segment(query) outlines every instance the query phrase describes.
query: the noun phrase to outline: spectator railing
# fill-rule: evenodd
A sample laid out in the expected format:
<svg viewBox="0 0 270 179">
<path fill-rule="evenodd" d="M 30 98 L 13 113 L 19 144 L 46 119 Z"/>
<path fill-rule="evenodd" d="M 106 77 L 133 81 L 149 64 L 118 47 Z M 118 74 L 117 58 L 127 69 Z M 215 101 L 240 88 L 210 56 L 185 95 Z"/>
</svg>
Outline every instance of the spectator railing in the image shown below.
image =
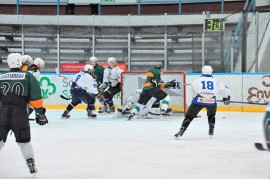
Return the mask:
<svg viewBox="0 0 270 179">
<path fill-rule="evenodd" d="M 66 5 L 68 2 L 68 0 L 17 0 L 16 5 L 16 13 L 19 14 L 20 12 L 20 5 L 27 5 L 25 4 L 30 5 L 55 5 L 57 6 L 57 10 L 56 14 L 59 15 L 60 13 L 60 5 Z"/>
</svg>

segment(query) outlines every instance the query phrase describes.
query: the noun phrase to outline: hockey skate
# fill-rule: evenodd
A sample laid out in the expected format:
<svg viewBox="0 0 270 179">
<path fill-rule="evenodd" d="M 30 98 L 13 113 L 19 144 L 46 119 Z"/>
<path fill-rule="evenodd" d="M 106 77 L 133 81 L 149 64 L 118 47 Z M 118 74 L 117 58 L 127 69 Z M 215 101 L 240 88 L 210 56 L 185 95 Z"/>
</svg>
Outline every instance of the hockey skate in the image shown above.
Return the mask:
<svg viewBox="0 0 270 179">
<path fill-rule="evenodd" d="M 117 108 L 116 113 L 116 117 L 119 118 L 124 118 L 128 117 L 131 111 L 132 110 L 127 110 L 123 111 L 123 109 L 119 108 Z"/>
<path fill-rule="evenodd" d="M 66 109 L 62 115 L 62 118 L 69 118 L 70 116 L 69 114 L 68 116 L 68 111 Z"/>
<path fill-rule="evenodd" d="M 98 113 L 105 113 L 106 112 L 108 107 L 105 105 L 103 105 L 103 106 L 99 108 Z"/>
<path fill-rule="evenodd" d="M 167 116 L 171 116 L 172 114 L 172 109 L 171 108 L 167 108 L 166 112 L 164 109 L 160 109 L 160 115 Z"/>
<path fill-rule="evenodd" d="M 186 128 L 185 127 L 181 127 L 179 132 L 174 135 L 174 136 L 178 138 L 179 136 L 182 137 L 182 136 L 186 130 Z"/>
<path fill-rule="evenodd" d="M 87 113 L 88 117 L 96 117 L 97 115 L 92 112 L 94 111 L 90 110 L 87 110 Z"/>
<path fill-rule="evenodd" d="M 106 112 L 108 113 L 115 112 L 115 107 L 113 106 L 108 108 L 107 108 Z"/>
<path fill-rule="evenodd" d="M 37 169 L 35 165 L 34 159 L 30 158 L 26 160 L 26 163 L 28 167 L 31 174 L 33 174 L 37 173 Z"/>
<path fill-rule="evenodd" d="M 129 114 L 131 110 L 132 109 L 126 109 L 118 108 L 117 111 L 118 112 L 122 114 Z"/>
<path fill-rule="evenodd" d="M 132 114 L 131 112 L 128 118 L 128 120 L 131 120 L 135 115 L 136 114 L 132 112 Z"/>
</svg>

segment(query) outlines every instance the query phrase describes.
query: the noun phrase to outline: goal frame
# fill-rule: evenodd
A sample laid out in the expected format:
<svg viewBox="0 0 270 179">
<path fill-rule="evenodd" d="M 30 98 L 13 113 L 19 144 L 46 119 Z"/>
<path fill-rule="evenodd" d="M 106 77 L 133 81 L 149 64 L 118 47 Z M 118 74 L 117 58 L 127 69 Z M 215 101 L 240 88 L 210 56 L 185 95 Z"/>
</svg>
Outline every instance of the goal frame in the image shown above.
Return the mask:
<svg viewBox="0 0 270 179">
<path fill-rule="evenodd" d="M 186 94 L 186 72 L 180 71 L 166 71 L 161 73 L 161 79 L 163 80 L 162 78 L 162 74 L 166 74 L 170 75 L 171 74 L 178 74 L 182 76 L 183 76 L 182 81 L 181 87 L 183 88 L 183 107 L 180 107 L 184 109 L 182 110 L 174 110 L 174 108 L 177 108 L 176 106 L 174 107 L 173 106 L 173 111 L 177 113 L 182 113 L 186 114 L 187 109 Z M 146 79 L 146 75 L 147 71 L 136 71 L 128 72 L 126 71 L 121 73 L 121 105 L 123 104 L 125 99 L 124 98 L 124 92 L 123 88 L 125 84 L 123 82 L 124 75 L 130 74 L 131 75 L 144 75 L 144 79 Z M 164 81 L 167 82 L 169 81 Z"/>
</svg>

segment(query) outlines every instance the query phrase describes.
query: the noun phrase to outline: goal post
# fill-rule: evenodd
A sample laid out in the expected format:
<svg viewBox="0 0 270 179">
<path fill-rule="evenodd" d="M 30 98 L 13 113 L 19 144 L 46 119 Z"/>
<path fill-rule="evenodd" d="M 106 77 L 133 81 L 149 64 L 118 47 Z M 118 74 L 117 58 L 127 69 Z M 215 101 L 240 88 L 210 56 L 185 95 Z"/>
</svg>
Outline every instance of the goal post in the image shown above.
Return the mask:
<svg viewBox="0 0 270 179">
<path fill-rule="evenodd" d="M 181 114 L 180 113 L 185 114 L 187 109 L 186 100 L 186 73 L 184 72 L 175 72 L 171 71 L 173 72 L 163 72 L 161 75 L 161 80 L 165 82 L 170 82 L 168 81 L 176 80 L 177 85 L 175 86 L 177 87 L 171 87 L 164 89 L 166 93 L 170 96 L 170 100 L 169 107 L 172 108 L 173 112 Z M 143 85 L 145 82 L 146 76 L 146 72 L 140 71 L 136 71 L 138 72 L 123 72 L 121 75 L 121 85 L 122 89 L 121 90 L 121 106 L 123 103 L 129 96 L 131 94 L 137 89 L 141 89 Z"/>
</svg>

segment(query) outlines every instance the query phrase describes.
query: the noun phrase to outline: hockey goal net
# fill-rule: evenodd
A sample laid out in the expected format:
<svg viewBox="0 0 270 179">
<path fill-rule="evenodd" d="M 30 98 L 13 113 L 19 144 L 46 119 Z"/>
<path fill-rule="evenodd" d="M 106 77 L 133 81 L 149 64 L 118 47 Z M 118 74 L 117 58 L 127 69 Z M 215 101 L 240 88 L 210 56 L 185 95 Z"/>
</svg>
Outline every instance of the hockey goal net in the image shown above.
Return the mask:
<svg viewBox="0 0 270 179">
<path fill-rule="evenodd" d="M 161 75 L 161 80 L 165 82 L 170 82 L 168 81 L 176 80 L 177 84 L 177 86 L 173 88 L 172 87 L 168 88 L 165 89 L 165 91 L 170 97 L 170 102 L 169 107 L 172 108 L 173 112 L 176 114 L 185 114 L 186 112 L 186 76 L 185 72 L 163 72 Z M 121 98 L 121 106 L 123 103 L 129 96 L 131 94 L 137 89 L 143 88 L 142 87 L 146 78 L 146 72 L 123 72 L 121 76 L 122 83 Z"/>
</svg>

